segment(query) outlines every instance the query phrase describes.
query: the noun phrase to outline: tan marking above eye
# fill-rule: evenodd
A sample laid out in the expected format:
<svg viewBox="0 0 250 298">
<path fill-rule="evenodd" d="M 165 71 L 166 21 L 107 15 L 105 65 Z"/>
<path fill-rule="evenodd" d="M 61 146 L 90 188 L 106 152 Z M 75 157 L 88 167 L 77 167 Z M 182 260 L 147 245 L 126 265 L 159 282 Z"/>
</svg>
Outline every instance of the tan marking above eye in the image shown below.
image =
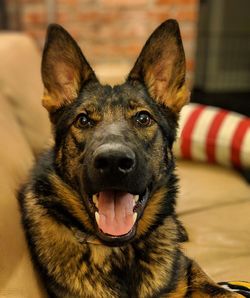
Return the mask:
<svg viewBox="0 0 250 298">
<path fill-rule="evenodd" d="M 134 106 L 134 108 L 127 111 L 127 117 L 130 118 L 134 117 L 137 114 L 141 112 L 143 112 L 147 113 L 152 116 L 152 119 L 154 119 L 152 111 L 149 110 L 145 105 L 139 104 L 136 106 Z"/>
<path fill-rule="evenodd" d="M 145 108 L 145 105 L 137 100 L 133 99 L 134 100 L 130 100 L 129 103 L 129 108 L 132 110 L 142 109 Z"/>
<path fill-rule="evenodd" d="M 80 106 L 77 112 L 79 114 L 76 116 L 76 120 L 79 116 L 79 115 L 84 114 L 91 120 L 95 122 L 98 122 L 102 120 L 102 115 L 98 110 L 96 106 L 94 104 L 89 102 L 90 103 L 85 103 L 84 105 Z"/>
</svg>

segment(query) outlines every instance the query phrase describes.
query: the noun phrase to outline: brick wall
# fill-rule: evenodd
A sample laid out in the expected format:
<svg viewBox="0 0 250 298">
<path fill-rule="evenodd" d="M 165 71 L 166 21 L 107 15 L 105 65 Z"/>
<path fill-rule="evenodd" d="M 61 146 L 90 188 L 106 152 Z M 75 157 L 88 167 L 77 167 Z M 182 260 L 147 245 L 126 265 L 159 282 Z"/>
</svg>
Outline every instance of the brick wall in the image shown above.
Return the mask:
<svg viewBox="0 0 250 298">
<path fill-rule="evenodd" d="M 124 75 L 134 62 L 139 52 L 145 41 L 154 28 L 163 21 L 169 18 L 175 18 L 179 21 L 182 33 L 187 59 L 188 79 L 192 83 L 194 64 L 194 53 L 196 41 L 196 28 L 197 20 L 198 0 L 57 0 L 53 1 L 35 0 L 21 0 L 21 20 L 22 28 L 36 39 L 39 46 L 42 47 L 44 40 L 46 26 L 51 21 L 59 23 L 65 27 L 77 40 L 91 64 L 97 67 L 100 72 L 107 71 L 107 64 L 113 66 L 113 75 Z"/>
</svg>

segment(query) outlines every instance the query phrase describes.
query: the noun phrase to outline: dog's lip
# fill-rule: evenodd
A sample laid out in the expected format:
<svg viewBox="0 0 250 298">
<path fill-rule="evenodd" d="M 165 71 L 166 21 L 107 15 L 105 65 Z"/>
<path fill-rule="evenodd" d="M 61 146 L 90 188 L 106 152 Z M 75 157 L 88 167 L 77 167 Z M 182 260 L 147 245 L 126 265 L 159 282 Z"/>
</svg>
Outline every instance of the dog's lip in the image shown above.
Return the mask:
<svg viewBox="0 0 250 298">
<path fill-rule="evenodd" d="M 94 219 L 94 221 L 97 233 L 97 236 L 108 245 L 114 246 L 118 246 L 133 239 L 136 233 L 137 226 L 138 222 L 142 215 L 148 199 L 149 197 L 149 188 L 145 188 L 147 189 L 141 194 L 135 194 L 134 196 L 135 204 L 133 208 L 134 216 L 136 216 L 135 222 L 134 223 L 130 231 L 126 234 L 117 236 L 104 233 L 98 226 L 95 213 L 98 212 L 98 193 L 92 194 L 94 195 L 89 195 L 89 203 L 91 206 L 92 212 L 92 216 Z"/>
<path fill-rule="evenodd" d="M 110 246 L 120 246 L 127 242 L 132 240 L 134 237 L 136 233 L 136 227 L 137 223 L 135 223 L 131 230 L 126 234 L 119 236 L 118 236 L 111 235 L 104 233 L 97 227 L 97 234 L 100 239 L 107 245 Z"/>
</svg>

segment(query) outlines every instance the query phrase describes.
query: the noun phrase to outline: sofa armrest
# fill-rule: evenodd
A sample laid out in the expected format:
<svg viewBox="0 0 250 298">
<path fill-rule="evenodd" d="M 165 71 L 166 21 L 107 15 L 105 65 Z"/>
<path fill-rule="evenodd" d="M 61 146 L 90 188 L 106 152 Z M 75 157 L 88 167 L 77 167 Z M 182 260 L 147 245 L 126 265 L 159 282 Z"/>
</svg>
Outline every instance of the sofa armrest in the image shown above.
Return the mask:
<svg viewBox="0 0 250 298">
<path fill-rule="evenodd" d="M 41 99 L 43 90 L 40 75 L 40 54 L 33 42 L 32 39 L 24 34 L 18 33 L 0 33 L 0 91 L 10 103 L 12 108 L 13 113 L 19 124 L 33 152 L 38 153 L 50 135 L 50 128 L 47 113 L 41 104 Z"/>
</svg>

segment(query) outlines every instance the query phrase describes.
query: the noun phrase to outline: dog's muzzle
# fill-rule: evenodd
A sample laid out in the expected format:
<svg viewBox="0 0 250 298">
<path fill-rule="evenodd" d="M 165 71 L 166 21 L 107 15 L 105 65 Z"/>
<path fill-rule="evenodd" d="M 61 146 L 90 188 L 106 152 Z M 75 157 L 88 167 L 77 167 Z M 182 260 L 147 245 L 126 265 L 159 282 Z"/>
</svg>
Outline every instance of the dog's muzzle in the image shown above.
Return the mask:
<svg viewBox="0 0 250 298">
<path fill-rule="evenodd" d="M 123 242 L 129 240 L 135 235 L 137 222 L 141 216 L 147 201 L 149 193 L 148 188 L 148 184 L 149 178 L 146 163 L 136 154 L 132 148 L 124 144 L 118 143 L 106 143 L 97 147 L 90 156 L 85 165 L 87 175 L 82 187 L 86 192 L 85 196 L 89 197 L 85 202 L 90 214 L 94 221 L 97 231 L 98 236 L 104 241 L 111 243 Z"/>
</svg>

